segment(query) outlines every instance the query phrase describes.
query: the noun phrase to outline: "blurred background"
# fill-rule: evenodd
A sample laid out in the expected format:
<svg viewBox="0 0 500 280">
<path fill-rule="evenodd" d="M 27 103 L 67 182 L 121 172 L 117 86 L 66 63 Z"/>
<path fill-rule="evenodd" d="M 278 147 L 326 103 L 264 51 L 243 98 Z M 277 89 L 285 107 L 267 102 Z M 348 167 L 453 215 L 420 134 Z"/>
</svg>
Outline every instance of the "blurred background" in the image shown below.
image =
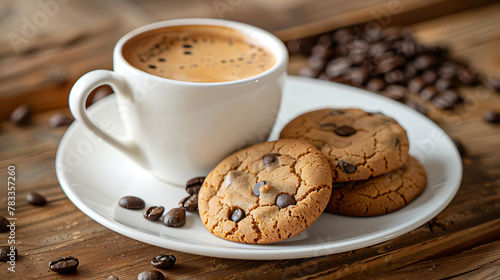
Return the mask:
<svg viewBox="0 0 500 280">
<path fill-rule="evenodd" d="M 341 0 L 252 0 L 212 0 L 208 1 L 194 0 L 104 0 L 1 0 L 0 5 L 0 109 L 0 120 L 7 120 L 12 111 L 21 104 L 29 104 L 34 112 L 38 112 L 66 106 L 69 90 L 78 77 L 91 70 L 100 68 L 112 69 L 112 49 L 117 40 L 128 31 L 145 24 L 166 19 L 193 17 L 220 18 L 248 23 L 271 31 L 284 41 L 315 35 L 347 26 L 357 26 L 359 33 L 375 28 L 399 25 L 412 25 L 421 41 L 436 44 L 443 44 L 458 48 L 462 55 L 481 42 L 498 43 L 499 20 L 495 17 L 500 11 L 497 1 L 478 0 L 471 1 L 431 0 L 369 0 L 363 1 Z M 462 28 L 460 20 L 451 27 L 436 19 L 478 9 L 469 16 L 483 18 L 480 22 L 472 21 Z M 499 69 L 491 66 L 491 58 L 481 60 L 484 56 L 478 55 L 469 63 L 481 65 L 486 72 L 493 73 Z M 290 73 L 297 74 L 303 62 L 302 58 L 292 58 Z M 468 39 L 473 32 L 475 40 Z"/>
</svg>

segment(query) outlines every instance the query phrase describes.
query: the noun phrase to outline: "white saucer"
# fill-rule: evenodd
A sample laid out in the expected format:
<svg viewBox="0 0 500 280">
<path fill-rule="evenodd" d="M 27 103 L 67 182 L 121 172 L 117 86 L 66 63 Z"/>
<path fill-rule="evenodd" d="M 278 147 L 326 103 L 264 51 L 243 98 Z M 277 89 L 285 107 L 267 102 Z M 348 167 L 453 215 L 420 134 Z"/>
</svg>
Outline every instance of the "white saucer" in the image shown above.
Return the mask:
<svg viewBox="0 0 500 280">
<path fill-rule="evenodd" d="M 357 249 L 386 241 L 415 229 L 433 218 L 445 208 L 458 190 L 462 176 L 462 161 L 453 143 L 443 130 L 430 120 L 412 109 L 392 100 L 357 88 L 320 80 L 298 77 L 289 77 L 286 86 L 278 119 L 269 139 L 276 139 L 284 125 L 299 114 L 315 109 L 329 107 L 354 107 L 383 113 L 394 118 L 407 130 L 410 141 L 410 153 L 422 162 L 428 174 L 428 186 L 421 196 L 404 208 L 388 215 L 368 218 L 353 218 L 325 213 L 310 227 L 298 236 L 275 244 L 263 245 L 240 244 L 221 239 L 209 233 L 202 224 L 197 214 L 188 213 L 186 226 L 179 228 L 168 228 L 159 221 L 153 222 L 143 219 L 141 211 L 127 210 L 118 206 L 118 199 L 129 194 L 143 198 L 148 206 L 161 205 L 168 209 L 176 207 L 179 201 L 187 195 L 184 188 L 159 181 L 117 151 L 84 128 L 80 123 L 74 122 L 61 140 L 56 157 L 56 171 L 60 184 L 71 201 L 88 216 L 110 229 L 134 239 L 157 246 L 194 254 L 216 257 L 239 259 L 283 259 L 313 257 Z M 89 111 L 92 119 L 118 134 L 123 128 L 116 109 L 115 98 L 113 94 L 92 106 Z"/>
</svg>

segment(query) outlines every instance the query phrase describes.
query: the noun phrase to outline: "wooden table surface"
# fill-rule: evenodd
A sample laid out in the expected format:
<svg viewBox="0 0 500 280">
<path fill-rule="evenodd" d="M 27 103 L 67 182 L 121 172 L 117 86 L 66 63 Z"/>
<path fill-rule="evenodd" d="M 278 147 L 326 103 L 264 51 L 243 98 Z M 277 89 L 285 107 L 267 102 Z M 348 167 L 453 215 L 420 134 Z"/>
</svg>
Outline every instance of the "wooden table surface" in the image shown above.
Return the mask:
<svg viewBox="0 0 500 280">
<path fill-rule="evenodd" d="M 37 12 L 45 11 L 49 22 L 39 29 L 36 40 L 28 40 L 13 50 L 13 44 L 4 37 L 0 44 L 0 125 L 0 215 L 7 216 L 7 188 L 8 166 L 16 166 L 16 222 L 15 239 L 19 257 L 16 263 L 16 272 L 9 272 L 7 263 L 0 263 L 0 279 L 105 279 L 112 274 L 122 279 L 135 279 L 141 271 L 153 269 L 149 262 L 151 257 L 162 254 L 173 254 L 178 258 L 175 269 L 163 271 L 167 279 L 211 279 L 218 278 L 241 279 L 369 279 L 500 279 L 500 125 L 484 122 L 481 115 L 487 110 L 500 110 L 500 95 L 482 86 L 461 89 L 466 102 L 452 112 L 435 111 L 429 116 L 453 138 L 460 140 L 468 151 L 463 161 L 464 173 L 460 189 L 448 207 L 426 224 L 406 234 L 376 245 L 351 251 L 314 258 L 286 260 L 286 254 L 280 261 L 260 260 L 253 261 L 204 257 L 152 246 L 118 234 L 92 220 L 75 207 L 62 190 L 55 175 L 54 162 L 57 146 L 67 127 L 50 128 L 47 121 L 54 113 L 67 110 L 66 100 L 72 84 L 80 75 L 93 69 L 110 68 L 112 46 L 125 31 L 152 21 L 175 17 L 218 17 L 214 4 L 233 3 L 232 9 L 225 12 L 225 18 L 244 21 L 273 31 L 283 39 L 305 36 L 352 24 L 363 26 L 367 22 L 376 22 L 390 4 L 386 1 L 363 1 L 365 6 L 347 1 L 272 1 L 218 1 L 208 3 L 194 0 L 189 8 L 180 1 L 167 6 L 156 0 L 141 4 L 137 1 L 110 1 L 98 7 L 97 1 L 60 1 L 58 12 L 52 15 L 30 1 L 4 1 L 1 5 L 2 34 L 21 33 L 23 18 L 33 21 Z M 453 55 L 466 61 L 486 77 L 500 77 L 500 4 L 489 1 L 427 1 L 397 1 L 404 8 L 389 18 L 388 24 L 411 24 L 419 40 L 427 44 L 445 44 L 450 46 Z M 58 257 L 72 255 L 79 257 L 80 265 L 76 274 L 60 276 L 48 270 L 48 262 Z M 18 127 L 6 120 L 14 108 L 23 103 L 31 104 L 36 112 L 29 126 Z M 47 197 L 48 203 L 40 208 L 28 204 L 25 198 L 29 191 L 36 191 Z M 304 58 L 292 57 L 289 72 L 293 74 L 304 62 Z M 7 245 L 9 232 L 0 233 L 0 245 Z"/>
</svg>

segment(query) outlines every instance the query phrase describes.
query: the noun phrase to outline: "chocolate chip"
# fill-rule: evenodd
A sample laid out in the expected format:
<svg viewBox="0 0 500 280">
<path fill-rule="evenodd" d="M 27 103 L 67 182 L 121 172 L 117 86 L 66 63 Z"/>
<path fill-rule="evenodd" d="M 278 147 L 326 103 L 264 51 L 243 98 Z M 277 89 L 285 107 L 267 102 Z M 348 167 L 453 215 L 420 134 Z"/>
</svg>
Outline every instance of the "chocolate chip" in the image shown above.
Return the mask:
<svg viewBox="0 0 500 280">
<path fill-rule="evenodd" d="M 145 206 L 145 204 L 143 200 L 137 197 L 133 196 L 124 196 L 126 197 L 122 197 L 119 201 L 119 206 L 120 206 L 127 209 L 143 209 Z"/>
<path fill-rule="evenodd" d="M 370 91 L 380 91 L 384 89 L 386 85 L 386 83 L 383 79 L 379 78 L 371 78 L 367 83 L 366 88 Z"/>
<path fill-rule="evenodd" d="M 185 210 L 184 210 L 180 208 L 172 208 L 165 216 L 163 222 L 163 224 L 169 227 L 180 227 L 184 225 L 186 220 Z"/>
<path fill-rule="evenodd" d="M 346 182 L 333 182 L 332 185 L 332 189 L 338 189 L 344 187 L 346 184 Z"/>
<path fill-rule="evenodd" d="M 405 87 L 398 85 L 390 85 L 386 87 L 385 92 L 385 96 L 386 96 L 392 99 L 399 101 L 403 100 L 407 95 L 407 91 Z"/>
<path fill-rule="evenodd" d="M 38 193 L 34 192 L 29 192 L 27 196 L 26 195 L 26 200 L 31 204 L 37 206 L 41 206 L 47 203 L 46 198 Z"/>
<path fill-rule="evenodd" d="M 500 123 L 500 112 L 490 111 L 486 111 L 483 115 L 483 120 L 492 123 Z"/>
<path fill-rule="evenodd" d="M 52 115 L 48 122 L 50 127 L 57 127 L 70 125 L 74 120 L 74 118 L 68 114 L 67 113 L 59 112 L 53 115 Z"/>
<path fill-rule="evenodd" d="M 0 262 L 7 262 L 12 260 L 12 261 L 16 260 L 18 255 L 17 248 L 12 246 L 0 246 Z M 13 247 L 13 250 L 11 250 L 11 247 Z"/>
<path fill-rule="evenodd" d="M 397 147 L 400 143 L 400 142 L 399 138 L 396 138 L 395 141 L 394 147 Z"/>
<path fill-rule="evenodd" d="M 355 165 L 348 163 L 345 162 L 341 159 L 339 159 L 339 164 L 343 171 L 348 174 L 351 174 L 355 172 L 357 168 Z"/>
<path fill-rule="evenodd" d="M 430 100 L 434 98 L 438 93 L 437 89 L 433 86 L 427 86 L 420 92 L 420 96 L 425 100 Z"/>
<path fill-rule="evenodd" d="M 187 181 L 186 186 L 186 192 L 190 195 L 197 194 L 204 181 L 205 177 L 196 177 Z"/>
<path fill-rule="evenodd" d="M 350 136 L 356 133 L 357 132 L 356 129 L 353 128 L 349 126 L 341 126 L 337 128 L 336 127 L 335 133 L 340 136 L 344 136 L 345 137 Z"/>
<path fill-rule="evenodd" d="M 234 222 L 238 222 L 243 219 L 245 218 L 245 212 L 242 210 L 238 208 L 236 208 L 231 214 L 230 219 Z"/>
<path fill-rule="evenodd" d="M 275 165 L 275 164 L 278 165 L 280 164 L 280 160 L 279 158 L 280 154 L 272 153 L 274 154 L 268 154 L 266 155 L 262 158 L 264 165 L 268 166 Z"/>
<path fill-rule="evenodd" d="M 296 203 L 295 199 L 289 194 L 285 193 L 278 195 L 276 199 L 276 204 L 280 209 L 291 205 L 295 205 Z"/>
<path fill-rule="evenodd" d="M 10 223 L 5 217 L 1 216 L 0 217 L 0 232 L 5 232 L 9 230 L 9 227 L 8 226 Z"/>
<path fill-rule="evenodd" d="M 146 210 L 143 213 L 143 217 L 148 220 L 156 220 L 160 218 L 164 211 L 164 207 L 160 206 L 153 206 L 151 207 L 150 207 Z"/>
<path fill-rule="evenodd" d="M 78 258 L 71 256 L 67 257 L 64 257 L 53 260 L 54 261 L 49 262 L 49 269 L 53 271 L 60 274 L 63 274 L 75 272 L 79 264 Z"/>
<path fill-rule="evenodd" d="M 338 77 L 345 74 L 348 70 L 350 68 L 351 64 L 348 58 L 342 57 L 331 60 L 327 65 L 326 68 L 325 73 L 328 77 L 333 78 Z"/>
<path fill-rule="evenodd" d="M 266 185 L 266 182 L 265 181 L 261 181 L 261 182 L 256 183 L 253 188 L 253 191 L 254 195 L 259 196 L 260 194 L 260 188 L 265 185 Z"/>
<path fill-rule="evenodd" d="M 466 156 L 467 152 L 465 148 L 460 141 L 456 139 L 452 139 L 452 140 L 456 147 L 459 153 L 462 158 Z"/>
<path fill-rule="evenodd" d="M 421 77 L 415 77 L 411 79 L 410 79 L 408 83 L 408 89 L 411 91 L 409 92 L 418 93 L 426 86 L 426 84 L 425 80 Z"/>
<path fill-rule="evenodd" d="M 12 113 L 10 117 L 11 122 L 19 126 L 24 126 L 29 124 L 31 120 L 32 113 L 32 109 L 29 105 L 23 104 L 15 109 Z"/>
<path fill-rule="evenodd" d="M 167 269 L 165 270 L 171 269 L 174 265 L 176 261 L 176 259 L 174 255 L 162 255 L 152 258 L 151 263 L 155 268 L 162 269 Z"/>
<path fill-rule="evenodd" d="M 181 200 L 178 205 L 179 207 L 180 208 L 190 212 L 196 211 L 198 208 L 198 194 L 194 194 L 192 195 L 187 197 Z"/>
<path fill-rule="evenodd" d="M 152 271 L 147 271 L 141 272 L 138 276 L 138 280 L 163 280 L 165 279 L 163 274 L 161 272 L 154 270 L 150 270 Z"/>
</svg>

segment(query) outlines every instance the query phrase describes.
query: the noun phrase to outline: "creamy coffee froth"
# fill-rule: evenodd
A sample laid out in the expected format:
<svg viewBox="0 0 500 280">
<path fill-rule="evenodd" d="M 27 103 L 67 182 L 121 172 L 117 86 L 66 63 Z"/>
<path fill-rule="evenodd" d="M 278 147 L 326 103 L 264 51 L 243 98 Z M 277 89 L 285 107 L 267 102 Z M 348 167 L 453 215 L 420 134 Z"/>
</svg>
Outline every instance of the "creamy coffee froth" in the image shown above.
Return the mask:
<svg viewBox="0 0 500 280">
<path fill-rule="evenodd" d="M 148 73 L 169 79 L 184 81 L 205 83 L 222 82 L 238 80 L 255 76 L 271 68 L 276 62 L 275 56 L 255 41 L 236 30 L 227 27 L 204 25 L 186 25 L 182 26 L 172 26 L 158 29 L 143 33 L 129 40 L 123 47 L 123 57 L 134 67 Z"/>
</svg>

